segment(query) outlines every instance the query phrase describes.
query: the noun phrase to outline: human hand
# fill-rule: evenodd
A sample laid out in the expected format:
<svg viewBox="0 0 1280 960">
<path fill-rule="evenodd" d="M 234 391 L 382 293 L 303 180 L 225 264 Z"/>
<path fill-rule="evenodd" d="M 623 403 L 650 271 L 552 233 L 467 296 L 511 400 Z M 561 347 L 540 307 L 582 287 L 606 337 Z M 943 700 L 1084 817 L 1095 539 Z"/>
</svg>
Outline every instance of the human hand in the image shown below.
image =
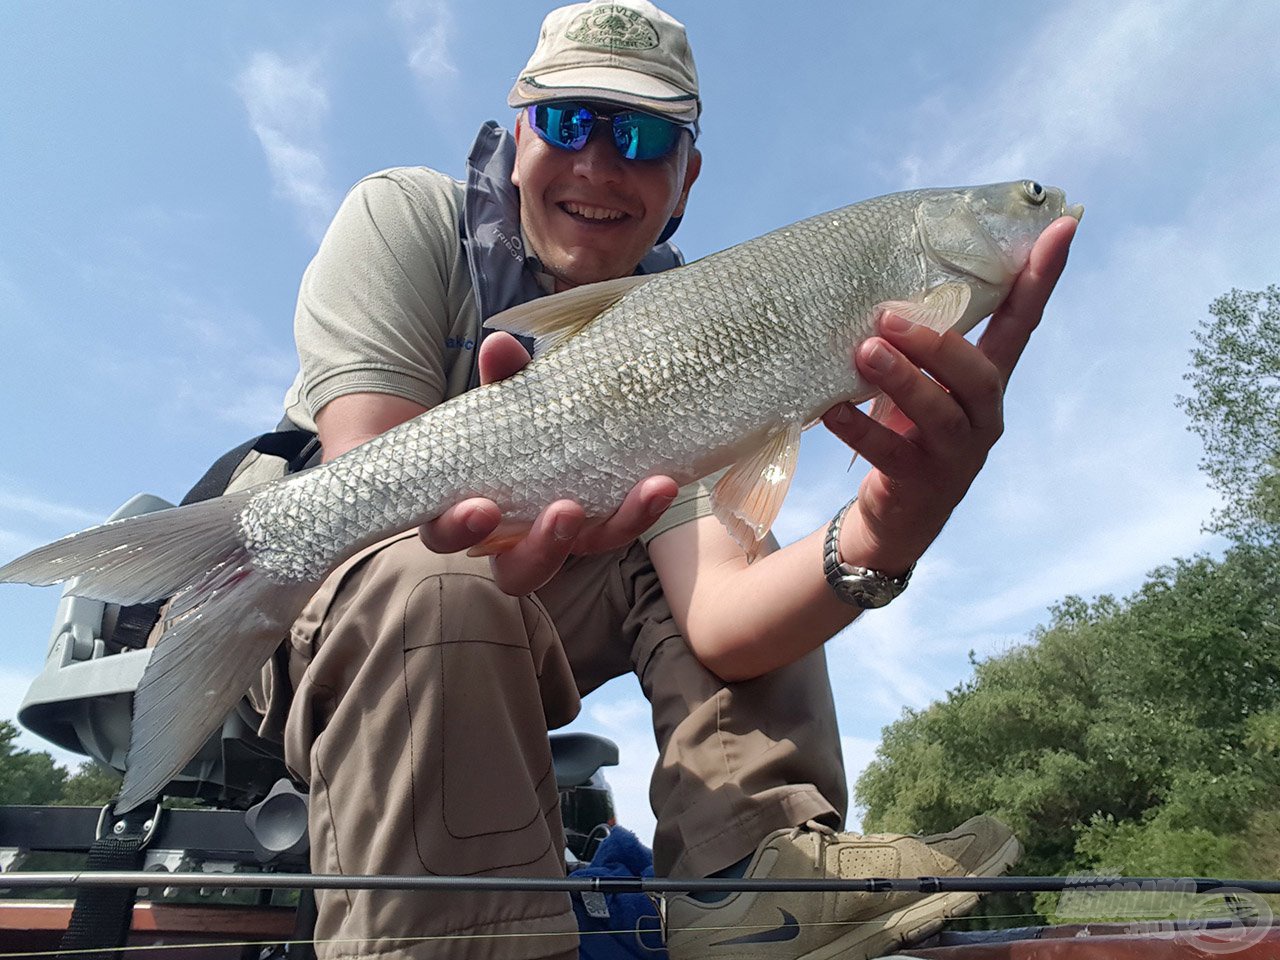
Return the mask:
<svg viewBox="0 0 1280 960">
<path fill-rule="evenodd" d="M 666 510 L 679 489 L 670 477 L 656 476 L 644 479 L 631 490 L 618 510 L 606 520 L 588 523 L 582 505 L 567 499 L 553 502 L 540 513 L 526 536 L 512 547 L 490 558 L 496 583 L 506 593 L 517 596 L 533 592 L 552 578 L 571 553 L 583 554 L 618 549 L 636 538 Z M 503 516 L 496 502 L 483 497 L 460 501 L 420 528 L 419 535 L 428 548 L 440 554 L 470 549 L 497 530 Z M 481 382 L 486 384 L 512 376 L 529 362 L 530 356 L 512 335 L 500 331 L 485 338 L 480 348 L 479 365 Z"/>
<path fill-rule="evenodd" d="M 823 415 L 824 424 L 873 466 L 859 489 L 859 499 L 841 527 L 841 554 L 845 562 L 895 575 L 905 572 L 931 544 L 976 477 L 1003 428 L 1003 397 L 1006 384 L 1041 316 L 1065 264 L 1078 221 L 1066 216 L 1047 226 L 1032 249 L 1029 261 L 975 346 L 955 331 L 940 335 L 888 315 L 881 318 L 877 334 L 857 347 L 854 360 L 859 373 L 891 399 L 898 409 L 881 425 L 850 404 L 839 405 Z"/>
</svg>

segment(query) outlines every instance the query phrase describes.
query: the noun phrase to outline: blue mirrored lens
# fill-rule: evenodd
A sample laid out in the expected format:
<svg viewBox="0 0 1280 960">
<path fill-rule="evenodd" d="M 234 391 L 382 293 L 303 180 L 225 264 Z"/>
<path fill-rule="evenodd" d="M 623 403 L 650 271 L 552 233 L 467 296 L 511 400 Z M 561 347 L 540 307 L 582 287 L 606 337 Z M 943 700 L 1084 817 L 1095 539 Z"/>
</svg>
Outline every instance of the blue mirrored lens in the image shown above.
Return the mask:
<svg viewBox="0 0 1280 960">
<path fill-rule="evenodd" d="M 681 128 L 671 121 L 645 113 L 629 112 L 617 114 L 612 118 L 615 143 L 623 156 L 628 159 L 639 160 L 657 159 L 669 153 L 676 144 Z"/>
<path fill-rule="evenodd" d="M 528 109 L 528 118 L 531 125 L 542 138 L 555 146 L 574 151 L 580 150 L 586 145 L 597 120 L 609 120 L 615 144 L 623 157 L 632 160 L 650 160 L 664 157 L 676 146 L 682 126 L 661 117 L 636 111 L 625 111 L 611 116 L 598 114 L 586 105 L 577 103 L 536 104 Z"/>
<path fill-rule="evenodd" d="M 573 150 L 580 150 L 587 142 L 595 120 L 595 115 L 584 107 L 576 104 L 539 104 L 530 109 L 530 118 L 535 129 L 543 138 L 554 145 Z"/>
</svg>

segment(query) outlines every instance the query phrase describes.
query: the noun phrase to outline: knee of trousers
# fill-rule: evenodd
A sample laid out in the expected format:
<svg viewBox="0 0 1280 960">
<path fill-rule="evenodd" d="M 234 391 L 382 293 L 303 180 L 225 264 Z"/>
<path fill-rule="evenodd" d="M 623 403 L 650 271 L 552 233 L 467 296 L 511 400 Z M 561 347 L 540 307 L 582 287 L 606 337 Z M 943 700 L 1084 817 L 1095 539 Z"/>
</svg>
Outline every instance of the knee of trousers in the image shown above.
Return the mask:
<svg viewBox="0 0 1280 960">
<path fill-rule="evenodd" d="M 320 731 L 350 713 L 353 722 L 367 723 L 389 703 L 403 700 L 439 711 L 447 689 L 501 714 L 511 702 L 527 703 L 546 726 L 558 726 L 575 717 L 579 706 L 578 692 L 553 623 L 537 597 L 511 597 L 496 587 L 486 558 L 431 554 L 414 535 L 406 534 L 370 548 L 342 566 L 324 583 L 292 630 L 290 658 L 296 691 L 286 737 L 291 767 Z"/>
<path fill-rule="evenodd" d="M 548 710 L 576 709 L 577 695 L 553 625 L 536 597 L 508 597 L 493 584 L 487 561 L 431 555 L 411 537 L 378 550 L 350 567 L 323 608 L 314 657 L 299 687 L 285 741 L 291 767 L 304 768 L 312 791 L 313 847 L 337 855 L 346 871 L 356 862 L 376 873 L 415 870 L 481 872 L 538 864 L 549 872 L 557 866 L 560 848 L 555 785 L 546 735 Z M 401 841 L 375 842 L 359 824 L 393 825 Z"/>
</svg>

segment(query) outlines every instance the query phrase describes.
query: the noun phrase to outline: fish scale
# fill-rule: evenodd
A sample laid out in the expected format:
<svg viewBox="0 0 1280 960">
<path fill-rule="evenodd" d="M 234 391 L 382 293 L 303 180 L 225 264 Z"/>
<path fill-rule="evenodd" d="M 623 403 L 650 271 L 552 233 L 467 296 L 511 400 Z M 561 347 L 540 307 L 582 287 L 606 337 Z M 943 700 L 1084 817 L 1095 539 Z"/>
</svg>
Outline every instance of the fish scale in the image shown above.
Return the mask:
<svg viewBox="0 0 1280 960">
<path fill-rule="evenodd" d="M 257 489 L 91 528 L 0 567 L 0 580 L 46 584 L 77 576 L 82 595 L 124 604 L 173 597 L 171 613 L 135 696 L 135 714 L 118 813 L 148 801 L 188 762 L 248 687 L 314 589 L 339 562 L 364 546 L 428 520 L 465 497 L 494 499 L 508 520 L 530 522 L 548 502 L 571 496 L 594 518 L 611 514 L 638 480 L 662 473 L 682 484 L 728 467 L 712 494 L 713 509 L 750 558 L 769 529 L 790 481 L 800 431 L 838 401 L 870 399 L 872 392 L 851 368 L 851 351 L 872 333 L 882 307 L 938 330 L 967 330 L 1002 302 L 1044 226 L 1070 210 L 1060 190 L 1020 181 L 979 187 L 913 191 L 870 200 L 794 224 L 673 271 L 580 288 L 502 313 L 489 324 L 540 338 L 535 360 L 513 377 L 463 394 L 311 471 Z"/>
</svg>

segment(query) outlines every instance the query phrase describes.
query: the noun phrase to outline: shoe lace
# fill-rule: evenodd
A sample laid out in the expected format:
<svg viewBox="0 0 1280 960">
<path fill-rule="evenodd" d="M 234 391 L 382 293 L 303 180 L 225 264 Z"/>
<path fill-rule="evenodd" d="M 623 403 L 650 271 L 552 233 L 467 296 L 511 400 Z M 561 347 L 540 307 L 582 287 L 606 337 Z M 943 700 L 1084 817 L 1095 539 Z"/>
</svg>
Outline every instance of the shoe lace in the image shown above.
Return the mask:
<svg viewBox="0 0 1280 960">
<path fill-rule="evenodd" d="M 826 846 L 831 839 L 837 835 L 837 831 L 831 827 L 814 820 L 808 820 L 803 824 L 793 828 L 789 836 L 794 841 L 806 833 L 813 833 L 817 835 L 817 846 L 816 857 L 819 864 L 825 863 Z"/>
</svg>

